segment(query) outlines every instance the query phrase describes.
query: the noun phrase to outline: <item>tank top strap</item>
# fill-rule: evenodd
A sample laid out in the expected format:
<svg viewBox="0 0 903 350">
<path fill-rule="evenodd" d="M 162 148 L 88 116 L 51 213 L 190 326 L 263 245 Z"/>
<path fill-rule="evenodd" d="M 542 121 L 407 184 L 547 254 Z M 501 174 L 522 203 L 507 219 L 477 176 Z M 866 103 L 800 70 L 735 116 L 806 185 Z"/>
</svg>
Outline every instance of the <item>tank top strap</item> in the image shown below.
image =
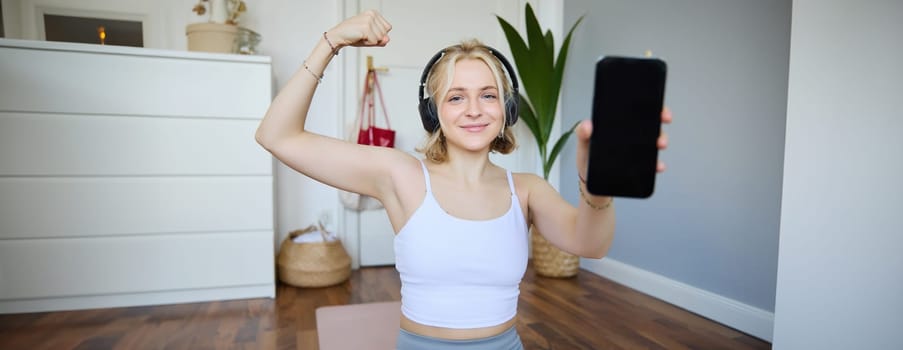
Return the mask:
<svg viewBox="0 0 903 350">
<path fill-rule="evenodd" d="M 427 193 L 431 193 L 431 183 L 429 173 L 427 168 L 423 160 L 420 160 L 420 161 L 424 175 L 426 190 Z"/>
<path fill-rule="evenodd" d="M 507 170 L 507 177 L 510 189 L 512 196 L 513 196 L 516 194 L 515 187 L 513 179 L 512 172 L 509 170 Z"/>
</svg>

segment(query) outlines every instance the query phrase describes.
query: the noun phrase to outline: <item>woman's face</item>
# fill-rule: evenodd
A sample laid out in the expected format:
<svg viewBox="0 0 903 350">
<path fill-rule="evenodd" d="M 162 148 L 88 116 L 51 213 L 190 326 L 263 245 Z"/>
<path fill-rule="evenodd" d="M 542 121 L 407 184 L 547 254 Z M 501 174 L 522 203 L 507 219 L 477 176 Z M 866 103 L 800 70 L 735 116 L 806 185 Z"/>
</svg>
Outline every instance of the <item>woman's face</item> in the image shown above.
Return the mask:
<svg viewBox="0 0 903 350">
<path fill-rule="evenodd" d="M 462 59 L 455 64 L 454 76 L 449 90 L 439 105 L 439 115 L 441 128 L 444 133 L 448 147 L 458 147 L 470 151 L 488 151 L 492 141 L 499 135 L 504 122 L 503 111 L 503 99 L 491 70 L 482 60 L 472 59 Z"/>
</svg>

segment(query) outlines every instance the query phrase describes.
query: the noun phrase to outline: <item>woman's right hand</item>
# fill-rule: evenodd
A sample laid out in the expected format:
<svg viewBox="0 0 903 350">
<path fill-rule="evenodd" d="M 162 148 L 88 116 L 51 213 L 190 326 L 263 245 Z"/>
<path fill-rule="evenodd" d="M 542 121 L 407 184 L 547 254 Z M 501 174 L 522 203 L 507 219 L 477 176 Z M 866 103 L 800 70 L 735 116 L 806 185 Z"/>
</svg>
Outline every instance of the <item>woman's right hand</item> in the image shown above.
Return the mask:
<svg viewBox="0 0 903 350">
<path fill-rule="evenodd" d="M 391 24 L 378 12 L 374 10 L 368 10 L 345 20 L 329 30 L 326 35 L 331 40 L 339 47 L 350 46 L 362 47 L 375 46 L 385 46 L 389 41 L 388 33 L 392 28 Z"/>
</svg>

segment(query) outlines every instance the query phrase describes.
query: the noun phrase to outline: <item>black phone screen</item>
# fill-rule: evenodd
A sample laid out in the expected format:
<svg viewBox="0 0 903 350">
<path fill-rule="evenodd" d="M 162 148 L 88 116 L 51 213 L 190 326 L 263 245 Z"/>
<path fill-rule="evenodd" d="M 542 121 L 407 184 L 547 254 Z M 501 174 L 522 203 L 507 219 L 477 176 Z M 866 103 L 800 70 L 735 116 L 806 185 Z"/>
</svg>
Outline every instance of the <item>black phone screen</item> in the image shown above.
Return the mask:
<svg viewBox="0 0 903 350">
<path fill-rule="evenodd" d="M 650 197 L 654 190 L 658 152 L 657 139 L 660 134 L 666 72 L 667 68 L 665 62 L 659 59 L 608 56 L 597 61 L 592 112 L 593 126 L 587 172 L 587 190 L 592 194 L 610 196 L 645 198 Z"/>
</svg>

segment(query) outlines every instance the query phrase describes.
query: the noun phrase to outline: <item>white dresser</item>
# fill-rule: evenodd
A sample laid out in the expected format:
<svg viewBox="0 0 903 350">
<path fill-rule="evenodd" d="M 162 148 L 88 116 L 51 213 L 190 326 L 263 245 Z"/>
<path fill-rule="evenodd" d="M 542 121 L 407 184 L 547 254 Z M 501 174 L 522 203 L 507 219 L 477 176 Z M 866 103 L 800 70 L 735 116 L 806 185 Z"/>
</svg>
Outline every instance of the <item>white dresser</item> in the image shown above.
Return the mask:
<svg viewBox="0 0 903 350">
<path fill-rule="evenodd" d="M 273 209 L 273 160 L 254 140 L 254 132 L 271 99 L 271 63 L 268 57 L 213 54 L 92 45 L 0 39 L 0 313 L 8 313 L 159 304 L 275 296 Z"/>
</svg>

